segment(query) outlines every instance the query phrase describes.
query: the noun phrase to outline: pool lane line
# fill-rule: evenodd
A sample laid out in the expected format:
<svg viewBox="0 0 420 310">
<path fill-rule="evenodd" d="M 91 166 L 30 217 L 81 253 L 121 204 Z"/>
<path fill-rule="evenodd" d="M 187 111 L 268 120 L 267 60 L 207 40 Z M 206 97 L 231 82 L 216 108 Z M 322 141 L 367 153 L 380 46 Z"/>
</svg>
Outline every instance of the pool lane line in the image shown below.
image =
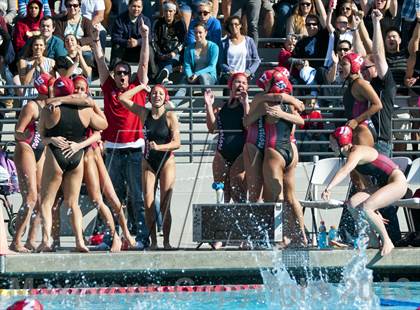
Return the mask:
<svg viewBox="0 0 420 310">
<path fill-rule="evenodd" d="M 200 286 L 151 286 L 129 287 L 117 287 L 85 288 L 55 288 L 49 289 L 45 288 L 37 289 L 0 289 L 0 296 L 22 296 L 45 295 L 104 295 L 125 294 L 158 293 L 162 293 L 169 292 L 167 293 L 198 292 L 225 292 L 230 291 L 253 290 L 258 290 L 263 289 L 264 285 L 204 285 Z"/>
</svg>

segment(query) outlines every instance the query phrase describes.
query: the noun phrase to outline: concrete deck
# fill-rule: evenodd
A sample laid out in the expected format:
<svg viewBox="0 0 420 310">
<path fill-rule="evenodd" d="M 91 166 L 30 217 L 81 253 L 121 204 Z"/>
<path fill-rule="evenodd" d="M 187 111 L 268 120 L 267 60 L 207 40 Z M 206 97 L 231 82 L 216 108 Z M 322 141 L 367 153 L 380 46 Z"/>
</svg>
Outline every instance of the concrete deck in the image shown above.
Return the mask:
<svg viewBox="0 0 420 310">
<path fill-rule="evenodd" d="M 17 279 L 22 282 L 28 279 L 57 281 L 74 278 L 93 279 L 109 278 L 118 279 L 135 276 L 137 282 L 149 282 L 158 279 L 178 279 L 182 277 L 208 279 L 213 277 L 224 278 L 223 282 L 236 283 L 235 277 L 245 277 L 250 282 L 260 282 L 260 269 L 272 269 L 276 262 L 280 261 L 293 272 L 303 273 L 305 268 L 309 270 L 322 269 L 339 276 L 340 272 L 351 260 L 358 253 L 353 250 L 315 250 L 251 251 L 227 250 L 218 251 L 198 250 L 156 251 L 125 252 L 119 253 L 96 252 L 83 254 L 64 252 L 36 254 L 26 254 L 1 256 L 0 263 L 0 279 L 12 282 Z M 412 248 L 397 248 L 388 257 L 381 257 L 378 250 L 367 250 L 367 266 L 377 275 L 390 275 L 409 276 L 420 279 L 420 250 Z"/>
</svg>

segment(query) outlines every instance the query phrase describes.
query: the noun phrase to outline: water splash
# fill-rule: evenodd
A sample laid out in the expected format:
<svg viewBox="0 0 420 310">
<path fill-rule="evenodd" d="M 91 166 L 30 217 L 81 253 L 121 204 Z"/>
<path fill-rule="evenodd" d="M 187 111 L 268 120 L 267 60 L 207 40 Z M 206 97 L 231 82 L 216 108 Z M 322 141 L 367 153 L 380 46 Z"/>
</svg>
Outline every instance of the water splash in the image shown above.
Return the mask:
<svg viewBox="0 0 420 310">
<path fill-rule="evenodd" d="M 353 309 L 370 310 L 380 309 L 380 302 L 373 289 L 373 280 L 372 271 L 366 268 L 367 261 L 366 250 L 368 242 L 367 231 L 370 227 L 363 215 L 359 217 L 359 236 L 357 239 L 357 250 L 351 260 L 344 269 L 342 273 L 342 281 L 338 284 L 328 283 L 328 277 L 320 271 L 316 276 L 309 271 L 310 267 L 306 269 L 306 283 L 301 283 L 288 273 L 280 252 L 273 251 L 274 259 L 273 270 L 263 269 L 261 273 L 264 282 L 266 303 L 269 309 L 303 309 L 307 310 L 330 309 L 333 304 L 335 309 Z"/>
</svg>

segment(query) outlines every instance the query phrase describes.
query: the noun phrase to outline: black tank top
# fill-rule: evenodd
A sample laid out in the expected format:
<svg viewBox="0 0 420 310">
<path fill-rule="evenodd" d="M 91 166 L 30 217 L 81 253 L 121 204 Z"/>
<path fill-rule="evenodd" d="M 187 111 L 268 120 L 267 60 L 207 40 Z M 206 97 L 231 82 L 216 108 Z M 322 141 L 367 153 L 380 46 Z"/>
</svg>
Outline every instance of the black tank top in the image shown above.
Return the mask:
<svg viewBox="0 0 420 310">
<path fill-rule="evenodd" d="M 144 157 L 147 159 L 150 157 L 159 156 L 164 154 L 164 152 L 160 152 L 155 150 L 150 150 L 149 143 L 152 141 L 159 145 L 169 143 L 172 139 L 170 130 L 167 123 L 167 116 L 166 111 L 160 118 L 156 119 L 152 118 L 152 113 L 149 112 L 146 119 L 144 124 L 145 146 L 146 144 Z"/>
<path fill-rule="evenodd" d="M 86 133 L 87 129 L 81 121 L 78 113 L 79 109 L 77 106 L 67 105 L 60 105 L 59 108 L 61 112 L 60 120 L 55 126 L 50 129 L 46 129 L 46 137 L 54 137 L 61 136 L 71 141 L 78 142 L 83 141 L 86 137 Z"/>
</svg>

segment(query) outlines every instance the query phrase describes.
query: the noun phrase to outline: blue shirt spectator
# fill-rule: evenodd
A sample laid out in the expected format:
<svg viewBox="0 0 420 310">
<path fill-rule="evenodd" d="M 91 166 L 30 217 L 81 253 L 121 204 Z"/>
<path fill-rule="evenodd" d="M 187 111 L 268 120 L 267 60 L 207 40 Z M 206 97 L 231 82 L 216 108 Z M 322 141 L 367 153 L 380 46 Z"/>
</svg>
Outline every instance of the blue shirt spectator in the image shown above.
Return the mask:
<svg viewBox="0 0 420 310">
<path fill-rule="evenodd" d="M 206 39 L 211 41 L 219 46 L 220 46 L 221 42 L 222 30 L 221 24 L 219 20 L 211 15 L 212 10 L 212 6 L 207 2 L 202 2 L 199 6 L 198 17 L 194 18 L 190 23 L 188 28 L 188 32 L 186 42 L 187 46 L 195 42 L 194 31 L 195 26 L 200 22 L 206 26 L 207 34 Z"/>
</svg>

